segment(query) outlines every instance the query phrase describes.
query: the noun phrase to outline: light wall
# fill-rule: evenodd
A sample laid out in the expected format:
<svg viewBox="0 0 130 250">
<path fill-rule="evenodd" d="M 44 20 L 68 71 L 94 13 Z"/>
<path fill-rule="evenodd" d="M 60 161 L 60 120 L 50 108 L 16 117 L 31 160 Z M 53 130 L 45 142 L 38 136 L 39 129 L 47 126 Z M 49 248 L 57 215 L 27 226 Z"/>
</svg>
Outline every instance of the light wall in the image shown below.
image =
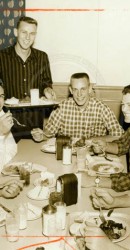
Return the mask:
<svg viewBox="0 0 130 250">
<path fill-rule="evenodd" d="M 50 60 L 53 82 L 69 82 L 70 75 L 75 72 L 85 71 L 89 73 L 91 81 L 99 85 L 111 85 L 124 86 L 130 83 L 130 4 L 130 0 L 85 0 L 26 0 L 26 15 L 36 18 L 39 24 L 37 36 L 34 47 L 43 50 L 47 52 Z"/>
</svg>

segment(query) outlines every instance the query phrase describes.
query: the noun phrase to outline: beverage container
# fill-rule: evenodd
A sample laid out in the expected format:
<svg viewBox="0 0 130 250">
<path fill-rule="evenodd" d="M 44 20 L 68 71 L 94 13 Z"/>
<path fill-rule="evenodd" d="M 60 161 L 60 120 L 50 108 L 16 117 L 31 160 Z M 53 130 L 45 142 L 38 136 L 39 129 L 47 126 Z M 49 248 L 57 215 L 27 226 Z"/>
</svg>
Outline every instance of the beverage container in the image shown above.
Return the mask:
<svg viewBox="0 0 130 250">
<path fill-rule="evenodd" d="M 14 210 L 16 211 L 15 212 L 19 214 L 19 229 L 23 229 L 27 228 L 27 210 L 28 212 L 27 204 L 25 203 L 22 204 L 22 203 L 16 207 L 18 208 Z"/>
<path fill-rule="evenodd" d="M 59 201 L 63 201 L 63 194 L 61 190 L 61 192 L 59 191 L 55 191 L 50 193 L 49 202 L 50 205 L 54 205 L 55 203 Z"/>
<path fill-rule="evenodd" d="M 19 217 L 17 213 L 16 214 L 13 212 L 9 212 L 11 213 L 7 213 L 6 218 L 6 232 L 8 241 L 13 242 L 18 241 L 19 237 Z"/>
<path fill-rule="evenodd" d="M 63 147 L 63 164 L 68 165 L 72 163 L 72 149 L 70 145 L 69 144 L 65 144 Z"/>
<path fill-rule="evenodd" d="M 56 210 L 57 210 L 55 206 L 51 205 L 46 205 L 48 206 L 43 207 L 42 214 L 43 222 L 42 233 L 46 236 L 55 236 L 56 232 Z"/>
<path fill-rule="evenodd" d="M 57 209 L 56 216 L 56 228 L 59 230 L 64 230 L 66 225 L 66 204 L 64 202 L 58 201 L 60 202 L 57 202 L 53 205 L 55 205 Z"/>
<path fill-rule="evenodd" d="M 81 146 L 83 147 L 77 147 L 77 168 L 82 170 L 83 169 L 87 168 L 86 167 L 86 146 Z"/>
<path fill-rule="evenodd" d="M 39 89 L 31 89 L 30 91 L 31 101 L 31 105 L 38 105 L 39 103 Z"/>
<path fill-rule="evenodd" d="M 25 181 L 24 185 L 27 186 L 30 184 L 30 171 L 29 171 L 23 167 L 21 167 L 20 172 L 20 179 Z"/>
</svg>

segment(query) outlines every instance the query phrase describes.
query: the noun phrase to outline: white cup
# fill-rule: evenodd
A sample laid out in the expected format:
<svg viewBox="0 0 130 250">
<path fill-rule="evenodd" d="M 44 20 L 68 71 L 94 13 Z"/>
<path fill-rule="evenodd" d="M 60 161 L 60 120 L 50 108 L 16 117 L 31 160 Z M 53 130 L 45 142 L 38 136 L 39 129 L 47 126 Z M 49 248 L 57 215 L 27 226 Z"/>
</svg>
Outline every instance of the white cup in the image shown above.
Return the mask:
<svg viewBox="0 0 130 250">
<path fill-rule="evenodd" d="M 58 202 L 57 202 L 53 205 L 55 205 L 57 209 L 56 216 L 56 226 L 57 230 L 64 230 L 66 226 L 66 204 L 64 202 L 60 201 Z"/>
<path fill-rule="evenodd" d="M 39 89 L 30 89 L 31 103 L 31 105 L 38 105 L 39 103 Z"/>
<path fill-rule="evenodd" d="M 6 232 L 8 241 L 13 242 L 18 241 L 19 237 L 19 218 L 18 214 L 16 214 L 12 212 L 8 213 L 7 212 L 6 219 Z"/>
</svg>

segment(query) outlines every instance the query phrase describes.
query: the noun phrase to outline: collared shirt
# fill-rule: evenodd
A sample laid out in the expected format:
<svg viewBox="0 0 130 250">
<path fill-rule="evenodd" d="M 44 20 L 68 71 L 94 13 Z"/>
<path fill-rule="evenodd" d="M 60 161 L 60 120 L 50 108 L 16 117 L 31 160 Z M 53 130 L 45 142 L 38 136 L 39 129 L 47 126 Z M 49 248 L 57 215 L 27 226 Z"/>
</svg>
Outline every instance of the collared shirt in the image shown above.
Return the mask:
<svg viewBox="0 0 130 250">
<path fill-rule="evenodd" d="M 130 173 L 120 173 L 116 174 L 112 174 L 110 177 L 111 177 L 112 185 L 111 183 L 111 188 L 118 192 L 122 192 L 128 190 L 130 190 Z"/>
<path fill-rule="evenodd" d="M 118 145 L 118 154 L 120 155 L 125 154 L 129 151 L 130 143 L 130 128 L 128 128 L 125 132 L 120 138 L 120 139 L 113 142 L 116 142 Z"/>
<path fill-rule="evenodd" d="M 60 103 L 58 108 L 52 112 L 46 125 L 45 128 L 48 132 L 54 135 L 59 134 L 69 136 L 76 138 L 80 138 L 84 135 L 87 139 L 88 138 L 96 136 L 103 136 L 107 134 L 109 134 L 113 136 L 121 136 L 123 132 L 123 130 L 119 124 L 114 114 L 107 105 L 100 101 L 95 98 L 90 98 L 86 108 L 83 109 L 83 110 L 78 107 L 73 99 L 74 98 L 70 98 Z"/>
<path fill-rule="evenodd" d="M 4 88 L 6 98 L 17 97 L 15 98 L 21 99 L 25 97 L 25 93 L 30 96 L 30 89 L 33 88 L 39 88 L 40 90 L 40 94 L 42 97 L 44 88 L 48 87 L 52 87 L 52 81 L 49 62 L 47 54 L 45 52 L 32 48 L 31 49 L 31 53 L 30 55 L 25 62 L 21 59 L 15 51 L 15 48 L 16 47 L 12 46 L 0 51 L 0 79 L 2 80 Z"/>
</svg>

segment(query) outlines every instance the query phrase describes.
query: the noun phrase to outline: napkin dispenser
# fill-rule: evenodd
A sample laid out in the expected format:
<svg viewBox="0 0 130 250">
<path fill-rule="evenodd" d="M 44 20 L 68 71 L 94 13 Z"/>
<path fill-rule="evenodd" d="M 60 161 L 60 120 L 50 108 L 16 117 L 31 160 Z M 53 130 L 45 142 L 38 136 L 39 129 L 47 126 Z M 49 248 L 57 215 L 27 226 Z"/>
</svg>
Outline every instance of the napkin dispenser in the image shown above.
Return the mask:
<svg viewBox="0 0 130 250">
<path fill-rule="evenodd" d="M 65 136 L 61 135 L 62 136 L 57 136 L 56 141 L 56 159 L 58 160 L 62 160 L 63 154 L 63 146 L 68 143 L 70 142 L 70 137 L 69 136 Z"/>
<path fill-rule="evenodd" d="M 63 194 L 63 200 L 66 204 L 66 206 L 72 205 L 77 203 L 78 199 L 78 179 L 76 175 L 72 173 L 68 174 L 65 174 L 61 176 L 58 177 L 56 185 L 57 189 L 58 192 L 62 192 Z"/>
</svg>

